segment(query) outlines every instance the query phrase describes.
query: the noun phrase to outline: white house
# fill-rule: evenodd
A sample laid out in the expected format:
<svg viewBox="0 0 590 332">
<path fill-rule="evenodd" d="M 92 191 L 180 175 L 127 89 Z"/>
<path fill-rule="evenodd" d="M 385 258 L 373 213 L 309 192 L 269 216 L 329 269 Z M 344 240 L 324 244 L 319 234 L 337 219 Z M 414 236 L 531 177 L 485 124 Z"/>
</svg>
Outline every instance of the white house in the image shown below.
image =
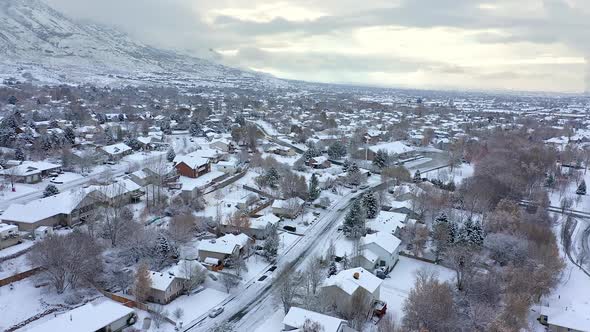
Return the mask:
<svg viewBox="0 0 590 332">
<path fill-rule="evenodd" d="M 295 197 L 297 198 L 291 198 L 287 200 L 275 200 L 272 205 L 272 211 L 276 216 L 292 219 L 296 218 L 302 210 L 305 202 L 301 198 Z"/>
<path fill-rule="evenodd" d="M 397 262 L 399 257 L 399 252 L 401 244 L 401 240 L 391 234 L 384 232 L 376 232 L 378 233 L 368 234 L 361 239 L 361 244 L 362 252 L 360 260 L 362 266 L 367 270 L 372 271 L 377 268 L 389 272 Z"/>
<path fill-rule="evenodd" d="M 322 295 L 340 311 L 343 312 L 349 310 L 354 296 L 362 296 L 372 303 L 375 300 L 379 299 L 380 293 L 380 287 L 383 280 L 380 279 L 362 267 L 350 269 L 341 271 L 337 274 L 331 276 L 324 281 L 321 289 Z"/>
<path fill-rule="evenodd" d="M 99 147 L 97 150 L 101 153 L 107 156 L 109 160 L 113 161 L 117 161 L 129 154 L 133 153 L 132 148 L 127 145 L 123 143 L 116 143 L 118 144 L 106 145 L 108 146 Z"/>
<path fill-rule="evenodd" d="M 46 320 L 26 330 L 28 332 L 67 331 L 85 332 L 108 331 L 113 332 L 120 331 L 126 327 L 134 324 L 138 318 L 133 309 L 116 302 L 105 299 L 91 302 Z"/>
<path fill-rule="evenodd" d="M 246 247 L 251 240 L 247 235 L 243 234 L 233 235 L 235 234 L 227 234 L 217 239 L 205 240 L 201 241 L 199 245 L 198 252 L 199 260 L 204 263 L 207 258 L 213 258 L 223 262 L 223 260 L 232 256 L 238 255 L 242 249 Z"/>
</svg>

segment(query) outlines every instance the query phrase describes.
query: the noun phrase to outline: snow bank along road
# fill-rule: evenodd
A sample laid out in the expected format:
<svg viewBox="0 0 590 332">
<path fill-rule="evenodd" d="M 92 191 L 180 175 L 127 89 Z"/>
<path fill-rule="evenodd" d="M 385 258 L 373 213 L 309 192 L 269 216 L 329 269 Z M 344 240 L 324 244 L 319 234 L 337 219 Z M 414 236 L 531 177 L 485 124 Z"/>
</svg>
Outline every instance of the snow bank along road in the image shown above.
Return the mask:
<svg viewBox="0 0 590 332">
<path fill-rule="evenodd" d="M 267 278 L 263 281 L 258 281 L 259 277 L 267 273 L 272 264 L 268 265 L 263 272 L 253 278 L 236 290 L 235 295 L 223 301 L 219 306 L 224 306 L 224 313 L 212 319 L 205 314 L 185 326 L 183 331 L 210 331 L 217 323 L 226 322 L 231 323 L 236 331 L 252 331 L 275 312 L 282 305 L 276 301 L 273 295 L 279 288 L 285 276 L 304 266 L 305 259 L 312 256 L 313 251 L 325 244 L 331 235 L 337 233 L 339 223 L 354 199 L 365 193 L 359 192 L 355 194 L 350 193 L 344 196 L 307 229 L 304 236 L 297 240 L 283 252 L 274 265 L 277 267 L 272 276 Z M 375 183 L 367 191 L 375 190 L 384 188 L 385 183 Z"/>
</svg>

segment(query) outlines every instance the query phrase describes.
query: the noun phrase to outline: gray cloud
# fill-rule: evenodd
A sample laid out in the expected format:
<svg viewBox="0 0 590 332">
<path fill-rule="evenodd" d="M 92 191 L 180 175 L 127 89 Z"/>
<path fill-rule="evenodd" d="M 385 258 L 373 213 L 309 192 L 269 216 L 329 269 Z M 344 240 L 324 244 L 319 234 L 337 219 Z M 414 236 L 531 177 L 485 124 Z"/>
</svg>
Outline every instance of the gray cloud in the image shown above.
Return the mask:
<svg viewBox="0 0 590 332">
<path fill-rule="evenodd" d="M 356 73 L 381 72 L 403 73 L 419 70 L 454 75 L 477 75 L 472 69 L 463 67 L 460 63 L 451 64 L 429 63 L 414 59 L 405 59 L 326 53 L 297 54 L 286 52 L 263 52 L 258 48 L 272 45 L 278 47 L 287 41 L 316 36 L 346 34 L 360 27 L 395 26 L 410 28 L 423 28 L 446 27 L 476 32 L 474 38 L 477 42 L 487 44 L 504 44 L 524 42 L 543 44 L 563 43 L 590 60 L 590 7 L 585 0 L 531 0 L 524 4 L 510 0 L 377 0 L 366 3 L 355 0 L 325 0 L 320 3 L 312 0 L 293 0 L 288 2 L 303 8 L 316 9 L 327 14 L 316 19 L 301 21 L 280 17 L 264 22 L 242 19 L 227 15 L 217 16 L 212 23 L 204 21 L 201 14 L 212 8 L 228 8 L 243 7 L 245 3 L 232 0 L 220 0 L 215 3 L 203 0 L 44 0 L 70 16 L 116 26 L 132 36 L 152 45 L 188 51 L 199 56 L 216 59 L 222 56 L 214 50 L 238 49 L 238 56 L 224 56 L 224 61 L 245 67 L 272 68 L 305 79 L 304 73 L 322 72 L 335 78 L 342 76 L 344 72 Z M 531 11 L 526 5 L 535 2 L 541 5 L 542 14 Z M 485 7 L 491 4 L 501 7 L 517 8 L 517 13 L 510 10 L 493 10 Z M 251 7 L 266 3 L 273 0 L 253 0 Z M 590 91 L 590 65 L 586 77 L 587 86 Z M 570 1 L 578 1 L 576 8 L 570 5 Z"/>
</svg>

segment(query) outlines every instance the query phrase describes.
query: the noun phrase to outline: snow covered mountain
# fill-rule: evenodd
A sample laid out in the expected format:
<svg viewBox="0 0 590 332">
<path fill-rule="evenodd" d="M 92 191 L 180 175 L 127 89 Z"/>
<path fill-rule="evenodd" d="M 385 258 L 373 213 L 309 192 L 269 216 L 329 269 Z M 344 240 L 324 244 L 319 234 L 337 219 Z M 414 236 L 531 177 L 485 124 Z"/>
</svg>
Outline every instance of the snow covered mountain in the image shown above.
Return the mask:
<svg viewBox="0 0 590 332">
<path fill-rule="evenodd" d="M 172 84 L 180 86 L 235 86 L 246 87 L 283 86 L 288 83 L 269 75 L 231 68 L 205 60 L 151 47 L 132 40 L 126 35 L 112 29 L 90 24 L 82 24 L 65 16 L 40 0 L 0 0 L 0 78 L 14 77 L 40 83 L 81 83 L 90 82 L 98 84 Z"/>
</svg>

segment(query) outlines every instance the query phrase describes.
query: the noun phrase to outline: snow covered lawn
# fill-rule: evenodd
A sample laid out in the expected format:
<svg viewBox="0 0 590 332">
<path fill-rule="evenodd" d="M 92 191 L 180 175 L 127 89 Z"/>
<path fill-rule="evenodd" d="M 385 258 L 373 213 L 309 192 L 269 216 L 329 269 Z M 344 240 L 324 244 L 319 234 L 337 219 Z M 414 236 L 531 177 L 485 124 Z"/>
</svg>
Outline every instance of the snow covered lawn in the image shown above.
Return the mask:
<svg viewBox="0 0 590 332">
<path fill-rule="evenodd" d="M 437 265 L 421 261 L 406 257 L 400 256 L 399 261 L 390 274 L 388 278 L 383 281 L 380 292 L 380 299 L 387 302 L 388 312 L 392 313 L 397 320 L 401 319 L 403 312 L 403 308 L 404 302 L 414 285 L 416 272 L 422 269 L 437 272 L 440 281 L 447 281 L 452 283 L 455 275 L 453 271 L 447 268 Z"/>
<path fill-rule="evenodd" d="M 58 296 L 55 292 L 50 290 L 46 287 L 35 288 L 33 278 L 27 279 L 13 283 L 13 290 L 9 285 L 0 287 L 0 310 L 2 319 L 0 319 L 0 330 L 4 330 L 50 308 L 52 303 L 63 303 L 62 296 Z"/>
<path fill-rule="evenodd" d="M 19 198 L 19 197 L 30 194 L 41 189 L 38 186 L 28 185 L 27 184 L 15 183 L 15 192 L 11 191 L 11 184 L 4 184 L 4 190 L 0 190 L 0 201 L 8 201 Z"/>
</svg>

